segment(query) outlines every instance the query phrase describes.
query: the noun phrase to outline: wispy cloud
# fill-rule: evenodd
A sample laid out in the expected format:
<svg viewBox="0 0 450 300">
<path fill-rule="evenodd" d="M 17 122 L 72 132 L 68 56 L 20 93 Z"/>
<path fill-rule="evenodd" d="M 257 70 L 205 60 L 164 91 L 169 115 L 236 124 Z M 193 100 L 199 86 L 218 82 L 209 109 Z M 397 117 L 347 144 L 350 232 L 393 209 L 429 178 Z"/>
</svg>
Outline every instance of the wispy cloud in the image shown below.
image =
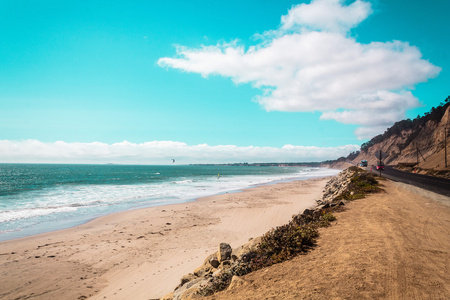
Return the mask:
<svg viewBox="0 0 450 300">
<path fill-rule="evenodd" d="M 404 117 L 407 110 L 419 106 L 419 101 L 410 92 L 416 84 L 438 75 L 441 69 L 423 58 L 419 49 L 403 41 L 360 43 L 348 35 L 349 31 L 369 16 L 372 10 L 370 3 L 358 0 L 347 6 L 340 0 L 317 0 L 307 4 L 302 4 L 292 7 L 286 16 L 282 16 L 279 28 L 263 35 L 259 45 L 247 49 L 236 41 L 193 49 L 182 46 L 177 47 L 177 56 L 160 58 L 158 62 L 160 66 L 178 69 L 188 72 L 198 73 L 205 77 L 215 75 L 230 77 L 235 83 L 250 83 L 262 90 L 262 95 L 255 100 L 267 110 L 308 112 L 317 111 L 323 112 L 322 119 L 331 119 L 344 123 L 356 124 L 363 126 L 355 132 L 359 138 L 366 138 L 378 133 Z"/>
<path fill-rule="evenodd" d="M 320 161 L 337 158 L 359 149 L 359 145 L 348 145 L 336 147 L 323 147 L 286 145 L 280 148 L 272 147 L 241 147 L 233 145 L 225 145 L 211 146 L 206 144 L 190 145 L 181 142 L 167 141 L 154 141 L 142 143 L 131 143 L 126 141 L 119 143 L 109 144 L 97 142 L 89 143 L 70 143 L 59 141 L 52 143 L 46 143 L 36 140 L 13 141 L 9 140 L 0 140 L 0 163 L 12 163 L 16 162 L 27 163 L 111 163 L 134 164 L 170 164 L 174 158 L 177 163 L 183 164 L 196 163 L 268 162 L 287 162 Z"/>
</svg>

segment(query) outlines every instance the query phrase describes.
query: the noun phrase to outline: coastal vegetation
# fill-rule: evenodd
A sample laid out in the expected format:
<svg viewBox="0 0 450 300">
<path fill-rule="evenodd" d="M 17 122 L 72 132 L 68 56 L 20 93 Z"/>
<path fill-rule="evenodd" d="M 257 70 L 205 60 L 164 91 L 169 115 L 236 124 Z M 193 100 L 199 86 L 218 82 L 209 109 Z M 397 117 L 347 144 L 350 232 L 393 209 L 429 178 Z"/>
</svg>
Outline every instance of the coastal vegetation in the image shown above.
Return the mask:
<svg viewBox="0 0 450 300">
<path fill-rule="evenodd" d="M 372 173 L 369 173 L 357 167 L 353 166 L 349 168 L 354 174 L 351 179 L 348 188 L 335 198 L 337 200 L 345 200 L 350 201 L 358 199 L 364 198 L 366 194 L 379 192 L 381 190 L 377 180 Z"/>
</svg>

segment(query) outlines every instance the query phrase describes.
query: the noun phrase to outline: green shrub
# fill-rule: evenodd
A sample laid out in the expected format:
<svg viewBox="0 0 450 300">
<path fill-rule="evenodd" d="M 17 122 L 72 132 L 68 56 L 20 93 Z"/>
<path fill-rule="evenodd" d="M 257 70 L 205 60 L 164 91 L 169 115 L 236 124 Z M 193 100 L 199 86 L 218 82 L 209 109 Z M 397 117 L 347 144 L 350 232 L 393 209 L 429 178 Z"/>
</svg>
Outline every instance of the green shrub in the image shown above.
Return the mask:
<svg viewBox="0 0 450 300">
<path fill-rule="evenodd" d="M 373 174 L 367 172 L 357 168 L 358 169 L 351 178 L 350 183 L 346 190 L 342 193 L 336 197 L 336 200 L 350 200 L 348 201 L 364 198 L 366 194 L 379 192 L 381 190 L 378 182 L 375 178 Z"/>
<path fill-rule="evenodd" d="M 325 209 L 322 213 L 321 219 L 319 222 L 319 226 L 321 227 L 325 227 L 329 226 L 331 222 L 336 220 L 336 217 L 329 211 L 325 211 Z"/>
<path fill-rule="evenodd" d="M 300 253 L 305 251 L 315 245 L 315 238 L 319 235 L 314 225 L 310 225 L 296 226 L 290 223 L 271 230 L 263 236 L 261 242 L 258 246 L 255 257 L 251 260 L 251 264 L 250 266 L 253 271 L 263 267 L 288 260 Z"/>
<path fill-rule="evenodd" d="M 225 272 L 216 277 L 213 277 L 211 281 L 207 284 L 206 285 L 201 287 L 199 291 L 196 293 L 202 296 L 207 296 L 212 295 L 217 292 L 226 289 L 229 285 L 234 274 L 229 270 Z"/>
</svg>

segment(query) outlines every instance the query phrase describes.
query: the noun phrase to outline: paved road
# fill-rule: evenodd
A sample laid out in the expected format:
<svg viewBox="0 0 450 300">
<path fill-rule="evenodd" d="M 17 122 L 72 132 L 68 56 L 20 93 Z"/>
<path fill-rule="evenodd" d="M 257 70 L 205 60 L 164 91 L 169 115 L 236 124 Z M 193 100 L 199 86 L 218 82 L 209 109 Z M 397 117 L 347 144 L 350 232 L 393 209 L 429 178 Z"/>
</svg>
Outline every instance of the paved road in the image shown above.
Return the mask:
<svg viewBox="0 0 450 300">
<path fill-rule="evenodd" d="M 400 182 L 413 185 L 424 189 L 432 191 L 436 193 L 450 197 L 450 179 L 441 178 L 437 177 L 433 177 L 425 175 L 417 174 L 406 172 L 401 171 L 388 166 L 386 166 L 384 171 L 382 171 L 381 175 L 389 179 Z M 373 174 L 379 175 L 379 171 L 376 170 L 374 165 L 372 169 Z M 370 167 L 367 168 L 370 170 Z"/>
</svg>

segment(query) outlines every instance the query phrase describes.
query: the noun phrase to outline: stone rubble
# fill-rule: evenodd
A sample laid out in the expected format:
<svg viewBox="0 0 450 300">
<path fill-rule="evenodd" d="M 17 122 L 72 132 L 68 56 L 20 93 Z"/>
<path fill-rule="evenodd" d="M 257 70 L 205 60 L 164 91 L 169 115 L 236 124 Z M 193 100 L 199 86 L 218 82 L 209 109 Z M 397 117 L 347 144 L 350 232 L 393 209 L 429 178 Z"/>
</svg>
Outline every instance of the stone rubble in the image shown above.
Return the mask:
<svg viewBox="0 0 450 300">
<path fill-rule="evenodd" d="M 355 172 L 350 169 L 346 169 L 338 174 L 338 175 L 334 177 L 329 181 L 327 183 L 324 189 L 322 199 L 316 202 L 320 205 L 324 205 L 329 204 L 331 207 L 336 202 L 335 200 L 337 196 L 341 195 L 345 191 L 346 191 L 351 181 L 351 179 Z"/>
</svg>

